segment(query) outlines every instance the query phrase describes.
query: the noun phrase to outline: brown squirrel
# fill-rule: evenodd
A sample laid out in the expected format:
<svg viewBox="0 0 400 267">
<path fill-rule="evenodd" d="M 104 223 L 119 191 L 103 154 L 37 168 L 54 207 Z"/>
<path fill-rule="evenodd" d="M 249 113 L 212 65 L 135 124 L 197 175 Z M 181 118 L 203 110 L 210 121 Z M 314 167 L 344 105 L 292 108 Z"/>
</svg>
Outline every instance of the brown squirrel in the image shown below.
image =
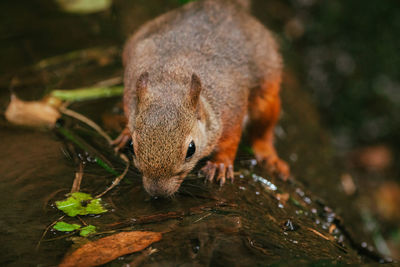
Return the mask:
<svg viewBox="0 0 400 267">
<path fill-rule="evenodd" d="M 127 117 L 127 128 L 115 142 L 120 148 L 131 138 L 134 151 L 133 162 L 143 175 L 143 186 L 149 194 L 155 196 L 168 196 L 174 194 L 179 188 L 186 175 L 193 169 L 199 160 L 213 153 L 212 158 L 202 170 L 209 181 L 217 180 L 222 186 L 226 179 L 234 179 L 233 164 L 245 121 L 249 120 L 249 133 L 256 159 L 270 170 L 284 177 L 289 176 L 289 166 L 279 158 L 273 144 L 273 129 L 279 117 L 281 103 L 279 95 L 281 77 L 282 61 L 277 45 L 270 32 L 256 19 L 249 14 L 250 0 L 198 0 L 163 15 L 143 25 L 126 43 L 123 53 L 125 90 L 124 95 L 124 110 Z"/>
</svg>

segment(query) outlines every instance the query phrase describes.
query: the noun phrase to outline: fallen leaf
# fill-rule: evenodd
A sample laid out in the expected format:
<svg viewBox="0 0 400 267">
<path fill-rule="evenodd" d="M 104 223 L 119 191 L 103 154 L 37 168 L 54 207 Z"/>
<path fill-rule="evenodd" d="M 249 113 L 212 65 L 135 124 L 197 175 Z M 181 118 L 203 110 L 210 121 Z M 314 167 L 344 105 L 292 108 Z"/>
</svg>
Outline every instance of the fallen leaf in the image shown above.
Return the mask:
<svg viewBox="0 0 400 267">
<path fill-rule="evenodd" d="M 88 243 L 84 245 L 65 257 L 58 267 L 66 267 L 73 266 L 86 267 L 102 265 L 119 257 L 124 255 L 143 250 L 151 244 L 162 239 L 162 234 L 156 232 L 135 231 L 131 232 L 122 232 L 111 236 L 105 237 L 93 242 Z"/>
<path fill-rule="evenodd" d="M 12 94 L 11 97 L 11 101 L 5 112 L 5 116 L 8 121 L 14 124 L 27 126 L 34 127 L 53 127 L 57 120 L 61 116 L 57 109 L 45 102 L 39 101 L 23 101 L 19 99 L 16 95 Z"/>
</svg>

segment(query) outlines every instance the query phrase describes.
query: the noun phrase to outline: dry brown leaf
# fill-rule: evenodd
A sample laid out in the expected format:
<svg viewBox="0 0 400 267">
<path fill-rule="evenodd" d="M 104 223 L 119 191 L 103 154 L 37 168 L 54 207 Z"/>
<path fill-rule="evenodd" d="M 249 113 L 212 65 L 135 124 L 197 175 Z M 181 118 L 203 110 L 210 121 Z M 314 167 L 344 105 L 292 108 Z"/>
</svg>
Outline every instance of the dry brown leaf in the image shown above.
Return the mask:
<svg viewBox="0 0 400 267">
<path fill-rule="evenodd" d="M 11 97 L 11 101 L 5 112 L 5 116 L 8 121 L 14 124 L 35 127 L 50 127 L 54 126 L 57 119 L 61 116 L 57 109 L 44 102 L 38 101 L 31 101 L 29 102 L 20 100 L 14 93 Z"/>
<path fill-rule="evenodd" d="M 88 243 L 84 245 L 65 257 L 59 266 L 62 267 L 76 266 L 83 267 L 96 266 L 104 264 L 121 256 L 143 250 L 151 244 L 162 239 L 162 234 L 156 232 L 134 231 L 132 232 L 122 232 L 111 236 L 105 237 L 93 242 Z"/>
</svg>

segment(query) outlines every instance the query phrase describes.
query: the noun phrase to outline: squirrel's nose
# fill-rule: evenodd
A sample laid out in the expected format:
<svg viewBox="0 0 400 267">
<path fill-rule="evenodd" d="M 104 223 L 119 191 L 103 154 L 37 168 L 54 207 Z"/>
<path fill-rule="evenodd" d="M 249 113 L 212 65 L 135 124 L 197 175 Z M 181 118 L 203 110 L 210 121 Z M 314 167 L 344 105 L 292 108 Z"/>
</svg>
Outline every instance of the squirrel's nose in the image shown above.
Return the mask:
<svg viewBox="0 0 400 267">
<path fill-rule="evenodd" d="M 157 196 L 166 197 L 170 196 L 176 192 L 179 188 L 180 184 L 176 183 L 176 179 L 172 178 L 166 179 L 154 179 L 143 176 L 143 185 L 146 191 L 152 196 Z"/>
</svg>

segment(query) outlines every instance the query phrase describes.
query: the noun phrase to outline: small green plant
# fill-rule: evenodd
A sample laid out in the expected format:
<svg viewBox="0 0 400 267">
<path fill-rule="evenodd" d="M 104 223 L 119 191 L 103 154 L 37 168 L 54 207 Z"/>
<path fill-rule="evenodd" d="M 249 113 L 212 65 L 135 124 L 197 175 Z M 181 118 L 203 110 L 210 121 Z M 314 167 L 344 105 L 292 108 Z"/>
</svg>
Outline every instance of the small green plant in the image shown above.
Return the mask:
<svg viewBox="0 0 400 267">
<path fill-rule="evenodd" d="M 77 215 L 99 214 L 107 212 L 107 209 L 103 207 L 101 203 L 101 199 L 99 198 L 94 199 L 90 194 L 80 192 L 76 192 L 71 194 L 68 198 L 62 201 L 56 201 L 57 208 L 67 214 L 68 216 L 73 217 Z"/>
<path fill-rule="evenodd" d="M 81 226 L 77 224 L 71 224 L 64 222 L 60 221 L 62 222 L 57 222 L 53 227 L 53 229 L 64 232 L 69 232 L 74 231 L 80 228 L 81 228 Z"/>
<path fill-rule="evenodd" d="M 55 230 L 63 232 L 71 232 L 77 230 L 81 231 L 80 232 L 80 236 L 85 237 L 86 237 L 92 234 L 96 233 L 96 227 L 92 225 L 88 225 L 83 227 L 81 225 L 75 224 L 71 224 L 64 222 L 60 221 L 62 222 L 57 222 L 53 227 Z"/>
</svg>

